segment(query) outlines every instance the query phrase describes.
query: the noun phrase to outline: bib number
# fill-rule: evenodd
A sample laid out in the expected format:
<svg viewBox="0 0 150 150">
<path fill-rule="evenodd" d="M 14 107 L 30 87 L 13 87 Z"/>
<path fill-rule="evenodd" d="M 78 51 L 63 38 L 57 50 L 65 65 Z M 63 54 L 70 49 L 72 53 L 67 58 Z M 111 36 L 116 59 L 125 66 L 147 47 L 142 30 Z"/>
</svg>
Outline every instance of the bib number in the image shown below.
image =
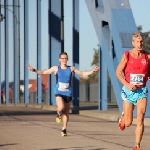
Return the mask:
<svg viewBox="0 0 150 150">
<path fill-rule="evenodd" d="M 143 74 L 130 74 L 130 83 L 134 85 L 143 85 L 144 81 L 144 79 L 145 75 Z"/>
<path fill-rule="evenodd" d="M 65 83 L 59 82 L 58 85 L 59 85 L 58 90 L 61 91 L 65 91 L 63 92 L 69 91 L 68 87 L 69 89 L 69 83 Z"/>
</svg>

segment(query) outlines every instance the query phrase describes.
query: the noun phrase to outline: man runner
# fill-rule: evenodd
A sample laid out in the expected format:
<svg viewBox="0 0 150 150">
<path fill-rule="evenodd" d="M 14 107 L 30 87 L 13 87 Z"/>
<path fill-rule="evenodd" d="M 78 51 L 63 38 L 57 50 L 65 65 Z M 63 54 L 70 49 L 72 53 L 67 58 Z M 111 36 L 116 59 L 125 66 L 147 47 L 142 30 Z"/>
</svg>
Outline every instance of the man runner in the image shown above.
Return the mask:
<svg viewBox="0 0 150 150">
<path fill-rule="evenodd" d="M 67 134 L 67 126 L 69 119 L 69 111 L 71 103 L 72 97 L 72 74 L 73 72 L 81 76 L 87 76 L 96 72 L 100 69 L 99 68 L 97 65 L 92 71 L 88 71 L 84 72 L 77 69 L 73 66 L 67 66 L 68 56 L 66 52 L 62 52 L 59 56 L 59 60 L 60 64 L 59 66 L 54 66 L 49 69 L 43 70 L 38 70 L 34 69 L 31 65 L 28 65 L 28 69 L 33 72 L 35 72 L 38 74 L 50 74 L 54 73 L 56 76 L 56 85 L 54 90 L 55 98 L 56 96 L 57 112 L 58 116 L 57 114 L 56 122 L 58 123 L 62 122 L 62 115 L 63 117 L 63 125 L 61 134 L 62 136 L 66 136 Z"/>
<path fill-rule="evenodd" d="M 133 49 L 130 50 L 125 52 L 122 57 L 120 62 L 117 67 L 116 71 L 116 75 L 119 80 L 123 85 L 122 92 L 121 90 L 121 95 L 123 102 L 123 111 L 121 117 L 119 121 L 119 128 L 124 131 L 125 127 L 129 127 L 132 123 L 133 117 L 133 112 L 135 105 L 137 108 L 137 124 L 135 132 L 135 145 L 134 150 L 140 150 L 140 145 L 142 138 L 144 130 L 144 115 L 146 110 L 147 100 L 148 90 L 146 86 L 146 83 L 148 79 L 149 74 L 149 70 L 150 56 L 143 48 L 144 41 L 142 33 L 138 32 L 134 32 L 132 36 L 132 41 Z"/>
</svg>

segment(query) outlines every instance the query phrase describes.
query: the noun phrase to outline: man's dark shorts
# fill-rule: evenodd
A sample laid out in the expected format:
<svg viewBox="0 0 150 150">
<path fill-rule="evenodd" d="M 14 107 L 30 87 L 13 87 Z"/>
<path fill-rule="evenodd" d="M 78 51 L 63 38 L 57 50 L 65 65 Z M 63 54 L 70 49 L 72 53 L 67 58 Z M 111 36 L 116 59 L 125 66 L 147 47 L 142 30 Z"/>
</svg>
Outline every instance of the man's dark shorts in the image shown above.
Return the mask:
<svg viewBox="0 0 150 150">
<path fill-rule="evenodd" d="M 72 97 L 67 96 L 59 94 L 55 94 L 55 98 L 56 97 L 58 96 L 63 98 L 64 102 L 68 103 L 72 101 Z"/>
</svg>

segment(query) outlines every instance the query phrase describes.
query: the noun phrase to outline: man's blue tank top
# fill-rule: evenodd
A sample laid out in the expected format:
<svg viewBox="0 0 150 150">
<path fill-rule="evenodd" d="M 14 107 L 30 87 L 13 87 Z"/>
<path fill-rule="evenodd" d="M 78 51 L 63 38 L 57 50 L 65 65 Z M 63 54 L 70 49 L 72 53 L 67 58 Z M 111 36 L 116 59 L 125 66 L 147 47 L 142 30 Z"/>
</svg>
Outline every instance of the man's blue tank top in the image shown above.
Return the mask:
<svg viewBox="0 0 150 150">
<path fill-rule="evenodd" d="M 69 67 L 68 65 L 66 69 L 61 69 L 60 65 L 59 67 L 58 65 L 58 71 L 56 75 L 56 84 L 54 92 L 54 94 L 59 94 L 71 97 L 72 95 L 72 88 L 71 83 L 72 73 L 70 69 L 70 65 Z"/>
</svg>

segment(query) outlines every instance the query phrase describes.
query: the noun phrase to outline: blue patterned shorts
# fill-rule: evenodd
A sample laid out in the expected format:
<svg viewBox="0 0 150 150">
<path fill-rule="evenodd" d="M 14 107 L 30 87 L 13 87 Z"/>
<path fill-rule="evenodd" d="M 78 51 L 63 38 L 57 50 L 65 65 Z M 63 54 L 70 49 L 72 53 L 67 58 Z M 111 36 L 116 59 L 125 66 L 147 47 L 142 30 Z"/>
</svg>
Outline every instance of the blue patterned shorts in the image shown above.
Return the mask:
<svg viewBox="0 0 150 150">
<path fill-rule="evenodd" d="M 147 87 L 137 88 L 136 90 L 132 91 L 128 89 L 124 86 L 123 87 L 121 92 L 121 96 L 122 100 L 124 100 L 125 101 L 133 104 L 136 105 L 137 101 L 142 98 L 147 98 L 148 94 L 148 88 Z"/>
</svg>

